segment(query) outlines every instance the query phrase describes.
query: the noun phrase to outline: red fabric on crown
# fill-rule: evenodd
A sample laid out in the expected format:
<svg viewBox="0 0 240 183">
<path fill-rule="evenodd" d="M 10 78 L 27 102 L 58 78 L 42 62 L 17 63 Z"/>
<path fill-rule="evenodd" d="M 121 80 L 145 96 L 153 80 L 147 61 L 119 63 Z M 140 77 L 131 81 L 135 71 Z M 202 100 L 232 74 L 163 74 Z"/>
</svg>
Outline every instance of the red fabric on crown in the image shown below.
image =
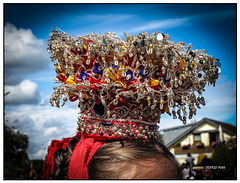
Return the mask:
<svg viewBox="0 0 240 183">
<path fill-rule="evenodd" d="M 83 134 L 79 132 L 73 137 L 69 138 L 64 138 L 61 140 L 53 140 L 48 148 L 48 153 L 45 158 L 43 170 L 43 179 L 49 179 L 49 176 L 53 174 L 54 168 L 54 154 L 57 150 L 61 149 L 65 149 L 70 141 L 75 137 L 80 137 L 79 141 L 76 145 L 73 151 L 69 164 L 69 170 L 67 174 L 66 179 L 89 179 L 88 174 L 88 164 L 95 153 L 106 141 L 113 140 L 117 140 L 121 139 L 119 137 L 111 136 L 99 136 Z"/>
<path fill-rule="evenodd" d="M 82 133 L 80 141 L 77 144 L 72 154 L 72 156 L 69 163 L 69 169 L 68 173 L 66 177 L 68 179 L 89 179 L 88 172 L 88 164 L 90 161 L 92 157 L 99 148 L 100 147 L 106 142 L 104 141 L 95 141 L 95 139 L 93 138 L 86 138 Z"/>
<path fill-rule="evenodd" d="M 69 170 L 66 177 L 68 179 L 89 179 L 88 172 L 88 167 L 87 167 L 90 161 L 95 153 L 106 141 L 111 140 L 119 140 L 119 138 L 114 136 L 99 136 L 89 135 L 81 133 L 80 135 L 81 137 L 80 141 L 77 144 L 72 154 L 69 164 Z"/>
<path fill-rule="evenodd" d="M 54 166 L 54 154 L 57 150 L 61 149 L 65 149 L 67 147 L 68 143 L 71 139 L 75 137 L 75 136 L 71 138 L 64 138 L 61 140 L 52 140 L 52 141 L 49 147 L 48 148 L 48 153 L 45 158 L 43 170 L 43 179 L 49 179 L 49 175 L 51 175 L 53 174 Z M 77 133 L 76 137 L 78 135 Z"/>
</svg>

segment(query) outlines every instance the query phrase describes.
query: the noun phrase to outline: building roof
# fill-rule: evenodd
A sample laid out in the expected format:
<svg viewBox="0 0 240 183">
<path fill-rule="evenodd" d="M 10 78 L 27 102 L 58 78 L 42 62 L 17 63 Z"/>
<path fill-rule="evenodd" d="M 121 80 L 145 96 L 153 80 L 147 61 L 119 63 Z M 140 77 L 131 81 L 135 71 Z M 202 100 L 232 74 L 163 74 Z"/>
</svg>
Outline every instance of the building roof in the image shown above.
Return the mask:
<svg viewBox="0 0 240 183">
<path fill-rule="evenodd" d="M 232 135 L 236 135 L 236 127 L 230 124 L 207 118 L 203 118 L 203 119 L 197 122 L 188 124 L 187 125 L 183 125 L 170 128 L 163 129 L 160 131 L 164 132 L 164 143 L 168 148 L 174 144 L 178 141 L 183 137 L 189 133 L 195 130 L 196 128 L 197 127 L 205 122 L 217 127 L 220 125 L 221 125 L 223 131 L 227 132 Z"/>
</svg>

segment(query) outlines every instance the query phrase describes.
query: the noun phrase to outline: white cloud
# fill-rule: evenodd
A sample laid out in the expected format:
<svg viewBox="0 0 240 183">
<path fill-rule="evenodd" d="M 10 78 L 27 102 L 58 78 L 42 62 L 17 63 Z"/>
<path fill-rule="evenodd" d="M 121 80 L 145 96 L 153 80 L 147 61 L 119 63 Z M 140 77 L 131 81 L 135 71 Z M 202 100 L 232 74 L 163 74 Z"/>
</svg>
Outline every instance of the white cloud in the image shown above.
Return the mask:
<svg viewBox="0 0 240 183">
<path fill-rule="evenodd" d="M 39 39 L 34 35 L 30 29 L 21 29 L 23 28 L 18 29 L 13 25 L 7 22 L 4 29 L 5 33 L 5 48 L 5 71 L 6 71 L 5 75 L 5 79 L 7 83 L 16 83 L 23 75 L 28 73 L 32 73 L 48 68 L 49 60 L 49 55 L 47 54 L 46 47 L 43 40 Z"/>
<path fill-rule="evenodd" d="M 155 20 L 145 24 L 141 26 L 136 27 L 125 32 L 130 33 L 141 32 L 143 31 L 155 29 L 159 29 L 170 28 L 176 27 L 184 24 L 188 21 L 188 18 L 178 18 L 174 19 L 160 20 Z"/>
<path fill-rule="evenodd" d="M 95 21 L 100 21 L 110 23 L 108 22 L 112 23 L 110 22 L 115 22 L 128 19 L 133 17 L 133 15 L 129 14 L 105 14 L 101 15 L 95 14 L 87 14 L 89 15 L 85 15 L 77 17 L 78 22 L 79 20 L 83 21 L 81 20 L 87 20 L 88 22 Z"/>
<path fill-rule="evenodd" d="M 47 150 L 43 150 L 41 149 L 36 152 L 37 153 L 30 154 L 29 158 L 32 159 L 42 159 L 46 156 Z"/>
<path fill-rule="evenodd" d="M 62 108 L 51 107 L 50 105 L 31 105 L 33 106 L 27 105 L 16 106 L 10 105 L 12 106 L 7 105 L 5 113 L 5 118 L 8 122 L 5 123 L 9 126 L 13 126 L 22 133 L 29 135 L 29 146 L 28 153 L 30 159 L 44 158 L 46 154 L 44 154 L 42 150 L 46 150 L 52 139 L 56 139 L 60 140 L 64 137 L 71 137 L 75 135 L 76 131 L 79 108 L 69 108 L 68 105 Z"/>
<path fill-rule="evenodd" d="M 51 136 L 49 135 L 54 136 L 55 136 L 59 134 L 60 132 L 61 134 L 61 132 L 58 127 L 51 127 L 47 129 L 46 129 L 44 133 L 44 136 Z"/>
<path fill-rule="evenodd" d="M 29 80 L 23 80 L 20 84 L 13 86 L 5 86 L 5 92 L 10 92 L 6 97 L 6 103 L 9 104 L 34 104 L 38 103 L 39 99 L 39 93 L 37 92 L 38 84 Z"/>
<path fill-rule="evenodd" d="M 62 123 L 61 123 L 54 118 L 49 118 L 44 122 L 43 127 L 46 128 L 53 127 L 62 125 Z"/>
<path fill-rule="evenodd" d="M 236 14 L 236 12 L 232 11 L 221 11 L 217 12 L 213 12 L 201 14 L 197 14 L 193 15 L 192 16 L 168 19 L 158 20 L 160 19 L 153 20 L 149 22 L 139 26 L 135 26 L 134 28 L 127 30 L 125 30 L 125 32 L 130 33 L 134 33 L 141 32 L 149 30 L 166 29 L 173 28 L 181 26 L 188 26 L 198 24 L 201 22 L 207 22 L 211 23 L 215 22 L 219 22 Z"/>
</svg>

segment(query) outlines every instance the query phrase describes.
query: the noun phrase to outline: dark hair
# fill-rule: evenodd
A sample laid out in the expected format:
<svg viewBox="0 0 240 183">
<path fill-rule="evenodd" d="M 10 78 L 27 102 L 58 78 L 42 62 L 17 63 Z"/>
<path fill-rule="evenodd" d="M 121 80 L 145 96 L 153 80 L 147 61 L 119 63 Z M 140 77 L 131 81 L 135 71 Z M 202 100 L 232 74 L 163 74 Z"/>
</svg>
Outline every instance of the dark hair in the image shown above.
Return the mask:
<svg viewBox="0 0 240 183">
<path fill-rule="evenodd" d="M 215 165 L 213 161 L 212 160 L 208 158 L 204 158 L 203 160 L 202 158 L 201 165 L 202 166 L 214 166 Z"/>
<path fill-rule="evenodd" d="M 138 166 L 142 159 L 156 164 L 163 160 L 166 160 L 172 165 L 167 167 L 168 171 L 172 171 L 175 177 L 179 179 L 181 178 L 181 170 L 180 166 L 172 154 L 165 146 L 158 142 L 134 141 L 114 141 L 110 142 L 107 142 L 98 149 L 94 155 L 89 163 L 88 168 L 89 179 L 134 179 L 134 177 L 127 177 L 129 173 L 132 166 Z M 76 137 L 71 140 L 66 149 L 61 149 L 55 152 L 54 154 L 55 162 L 53 179 L 65 179 L 67 173 L 72 152 L 77 143 L 80 139 Z"/>
<path fill-rule="evenodd" d="M 60 149 L 56 151 L 55 150 L 54 157 L 55 162 L 54 165 L 54 173 L 52 178 L 55 179 L 61 179 L 59 180 L 65 179 L 65 177 L 67 174 L 70 160 L 73 150 L 77 143 L 80 139 L 80 137 L 74 137 L 68 144 L 66 148 L 67 149 Z"/>
</svg>

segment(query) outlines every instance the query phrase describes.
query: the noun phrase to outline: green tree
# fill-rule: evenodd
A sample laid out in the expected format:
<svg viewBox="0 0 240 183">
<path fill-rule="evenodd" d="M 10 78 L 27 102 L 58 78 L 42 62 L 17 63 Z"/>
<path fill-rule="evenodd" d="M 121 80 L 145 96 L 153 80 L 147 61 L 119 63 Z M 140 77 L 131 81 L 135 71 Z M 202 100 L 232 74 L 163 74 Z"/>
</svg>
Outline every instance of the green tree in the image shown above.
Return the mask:
<svg viewBox="0 0 240 183">
<path fill-rule="evenodd" d="M 32 160 L 33 165 L 33 169 L 37 172 L 38 176 L 40 174 L 42 174 L 42 170 L 44 163 L 45 162 L 41 159 L 35 159 L 37 160 Z"/>
<path fill-rule="evenodd" d="M 13 126 L 12 128 L 8 126 L 4 123 L 4 179 L 13 179 L 17 178 L 17 174 L 20 172 L 28 171 L 29 167 L 29 162 L 27 150 L 28 149 L 29 139 L 27 135 L 23 134 L 18 130 L 14 130 Z"/>
<path fill-rule="evenodd" d="M 230 149 L 224 144 L 222 145 L 216 149 L 212 157 L 213 162 L 218 166 L 223 167 L 225 167 L 222 169 L 218 168 L 217 171 L 218 175 L 222 178 L 226 180 L 227 178 L 227 180 L 231 179 L 235 179 L 234 176 L 235 178 L 234 172 L 235 174 L 235 169 L 237 165 L 237 152 L 235 148 L 231 149 Z"/>
</svg>

